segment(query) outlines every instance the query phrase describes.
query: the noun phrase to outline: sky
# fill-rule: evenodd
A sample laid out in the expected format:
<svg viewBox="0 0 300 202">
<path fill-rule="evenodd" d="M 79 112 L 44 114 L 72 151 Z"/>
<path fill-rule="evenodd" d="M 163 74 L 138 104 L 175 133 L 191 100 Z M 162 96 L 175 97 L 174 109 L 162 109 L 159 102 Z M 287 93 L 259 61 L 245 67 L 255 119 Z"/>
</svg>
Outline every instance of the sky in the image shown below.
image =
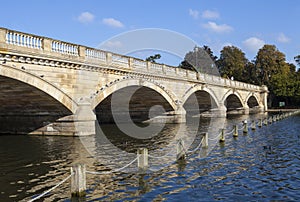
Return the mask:
<svg viewBox="0 0 300 202">
<path fill-rule="evenodd" d="M 272 44 L 285 54 L 287 62 L 295 63 L 294 57 L 300 54 L 300 30 L 299 26 L 300 12 L 300 0 L 150 0 L 111 0 L 107 1 L 93 0 L 17 0 L 1 2 L 0 27 L 11 29 L 52 38 L 96 48 L 104 48 L 103 44 L 110 46 L 116 51 L 121 47 L 132 43 L 142 46 L 140 51 L 135 49 L 128 52 L 119 52 L 144 59 L 147 55 L 152 54 L 157 45 L 162 57 L 159 62 L 177 66 L 182 59 L 183 55 L 172 56 L 175 46 L 182 47 L 191 41 L 199 46 L 208 45 L 217 57 L 224 46 L 232 45 L 241 49 L 249 60 L 254 60 L 258 50 L 265 44 Z M 152 34 L 132 35 L 137 30 L 152 30 L 150 29 L 163 30 L 160 34 Z M 148 45 L 156 39 L 154 46 Z M 165 33 L 173 33 L 176 37 L 166 34 Z M 119 41 L 120 35 L 123 41 Z"/>
</svg>

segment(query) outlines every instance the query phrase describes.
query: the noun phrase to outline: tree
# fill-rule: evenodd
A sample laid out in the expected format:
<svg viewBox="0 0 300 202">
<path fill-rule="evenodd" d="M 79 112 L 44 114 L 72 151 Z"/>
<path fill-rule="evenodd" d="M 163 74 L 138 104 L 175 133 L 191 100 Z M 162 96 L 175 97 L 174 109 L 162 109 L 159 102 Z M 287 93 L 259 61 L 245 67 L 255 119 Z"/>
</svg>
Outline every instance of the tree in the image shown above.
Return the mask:
<svg viewBox="0 0 300 202">
<path fill-rule="evenodd" d="M 245 77 L 243 76 L 247 73 L 246 68 L 246 67 L 248 63 L 248 59 L 245 57 L 245 53 L 240 49 L 234 46 L 225 46 L 221 51 L 220 57 L 218 61 L 217 62 L 221 76 L 227 78 L 231 78 L 232 76 L 235 80 L 244 81 L 245 81 Z"/>
<path fill-rule="evenodd" d="M 213 62 L 217 62 L 218 57 L 214 55 L 212 50 L 206 45 L 204 45 L 203 47 L 203 51 L 204 49 L 208 55 L 209 55 Z"/>
<path fill-rule="evenodd" d="M 259 79 L 261 85 L 266 85 L 271 87 L 270 82 L 271 78 L 275 75 L 279 73 L 284 70 L 286 71 L 288 69 L 287 64 L 285 61 L 285 55 L 278 50 L 277 49 L 275 45 L 265 45 L 258 51 L 255 62 L 256 72 Z"/>
<path fill-rule="evenodd" d="M 181 68 L 196 71 L 202 73 L 218 75 L 218 72 L 216 67 L 215 62 L 217 58 L 218 57 L 214 56 L 212 50 L 207 46 L 203 46 L 203 48 L 196 46 L 195 45 L 194 49 L 186 54 L 184 59 L 179 66 L 179 68 Z"/>
<path fill-rule="evenodd" d="M 256 73 L 259 80 L 259 84 L 263 85 L 267 85 L 270 92 L 270 97 L 269 102 L 282 100 L 288 103 L 290 102 L 292 97 L 295 95 L 296 89 L 296 81 L 295 83 L 296 77 L 295 66 L 291 64 L 286 63 L 286 59 L 284 54 L 277 49 L 275 45 L 265 45 L 258 51 L 255 62 Z M 277 105 L 275 103 L 273 106 Z"/>
<path fill-rule="evenodd" d="M 155 63 L 156 61 L 157 60 L 161 58 L 161 55 L 159 54 L 155 54 L 155 55 L 147 57 L 146 60 L 147 61 Z"/>
<path fill-rule="evenodd" d="M 241 81 L 248 83 L 249 83 L 257 85 L 259 84 L 258 76 L 257 78 L 255 64 L 252 62 L 248 61 L 245 67 L 245 71 L 244 69 L 242 76 L 243 74 Z"/>
</svg>

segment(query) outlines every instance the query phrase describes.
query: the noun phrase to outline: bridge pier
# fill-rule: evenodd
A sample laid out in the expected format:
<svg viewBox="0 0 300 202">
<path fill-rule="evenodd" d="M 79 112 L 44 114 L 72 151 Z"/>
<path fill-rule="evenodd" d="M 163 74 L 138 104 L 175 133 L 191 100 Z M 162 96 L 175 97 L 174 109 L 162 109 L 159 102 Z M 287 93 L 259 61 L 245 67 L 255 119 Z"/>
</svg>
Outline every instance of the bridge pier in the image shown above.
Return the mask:
<svg viewBox="0 0 300 202">
<path fill-rule="evenodd" d="M 250 109 L 248 105 L 246 104 L 248 103 L 244 104 L 243 110 L 244 110 L 243 114 L 248 115 L 250 113 Z"/>
<path fill-rule="evenodd" d="M 184 108 L 183 107 L 179 107 L 177 110 L 167 113 L 164 115 L 157 116 L 152 118 L 148 120 L 143 122 L 143 123 L 147 123 L 151 122 L 152 123 L 175 123 L 173 124 L 180 123 L 185 123 L 186 121 L 186 112 Z"/>
<path fill-rule="evenodd" d="M 222 103 L 221 102 L 218 108 L 211 109 L 211 117 L 219 118 L 223 118 L 227 116 L 227 110 L 226 106 Z"/>
<path fill-rule="evenodd" d="M 84 136 L 96 134 L 96 120 L 97 122 L 96 116 L 92 110 L 91 111 L 91 106 L 89 102 L 84 102 L 79 104 L 75 114 L 61 118 L 52 123 L 49 124 L 29 133 L 29 134 L 36 135 L 54 135 L 75 136 Z"/>
<path fill-rule="evenodd" d="M 172 123 L 185 123 L 186 121 L 186 111 L 183 107 L 183 106 L 179 107 L 175 112 L 174 118 L 174 122 Z"/>
</svg>

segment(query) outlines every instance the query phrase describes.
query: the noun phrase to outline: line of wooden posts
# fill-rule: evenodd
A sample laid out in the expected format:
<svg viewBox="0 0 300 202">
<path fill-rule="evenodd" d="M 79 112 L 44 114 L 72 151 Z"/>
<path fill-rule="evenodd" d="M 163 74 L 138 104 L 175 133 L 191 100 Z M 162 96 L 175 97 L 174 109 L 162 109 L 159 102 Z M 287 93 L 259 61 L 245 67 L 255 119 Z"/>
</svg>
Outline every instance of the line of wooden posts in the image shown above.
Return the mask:
<svg viewBox="0 0 300 202">
<path fill-rule="evenodd" d="M 72 196 L 76 196 L 80 197 L 85 196 L 86 192 L 86 173 L 87 173 L 85 164 L 77 164 L 71 167 L 71 173 L 72 174 L 71 181 L 71 192 Z M 247 121 L 243 121 L 243 126 L 240 130 L 237 125 L 234 125 L 232 132 L 228 133 L 233 135 L 233 137 L 238 137 L 239 133 L 238 131 L 241 130 L 243 131 L 243 134 L 247 134 L 249 129 L 256 130 L 256 124 L 260 128 L 267 125 L 272 123 L 283 119 L 300 112 L 300 110 L 296 111 L 274 115 L 264 119 L 261 119 L 257 122 L 253 120 L 249 128 Z M 140 170 L 146 170 L 148 166 L 148 157 L 149 157 L 147 148 L 141 148 L 137 150 L 137 165 Z M 187 151 L 184 147 L 184 143 L 182 139 L 179 139 L 177 143 L 177 159 L 183 159 L 186 157 Z M 208 133 L 204 133 L 203 138 L 202 144 L 202 148 L 208 148 Z M 219 136 L 219 143 L 225 142 L 225 129 L 221 129 L 221 132 Z"/>
</svg>

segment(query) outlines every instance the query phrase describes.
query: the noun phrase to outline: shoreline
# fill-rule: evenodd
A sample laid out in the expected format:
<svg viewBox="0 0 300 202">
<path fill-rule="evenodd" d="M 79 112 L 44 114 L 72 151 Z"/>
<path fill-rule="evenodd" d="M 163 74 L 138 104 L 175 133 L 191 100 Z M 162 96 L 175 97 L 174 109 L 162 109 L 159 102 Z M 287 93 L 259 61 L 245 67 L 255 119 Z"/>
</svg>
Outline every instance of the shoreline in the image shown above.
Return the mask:
<svg viewBox="0 0 300 202">
<path fill-rule="evenodd" d="M 294 109 L 296 108 L 292 109 L 269 109 L 265 112 L 281 112 L 279 111 L 284 112 L 290 112 L 299 111 L 300 109 L 300 108 Z"/>
</svg>

